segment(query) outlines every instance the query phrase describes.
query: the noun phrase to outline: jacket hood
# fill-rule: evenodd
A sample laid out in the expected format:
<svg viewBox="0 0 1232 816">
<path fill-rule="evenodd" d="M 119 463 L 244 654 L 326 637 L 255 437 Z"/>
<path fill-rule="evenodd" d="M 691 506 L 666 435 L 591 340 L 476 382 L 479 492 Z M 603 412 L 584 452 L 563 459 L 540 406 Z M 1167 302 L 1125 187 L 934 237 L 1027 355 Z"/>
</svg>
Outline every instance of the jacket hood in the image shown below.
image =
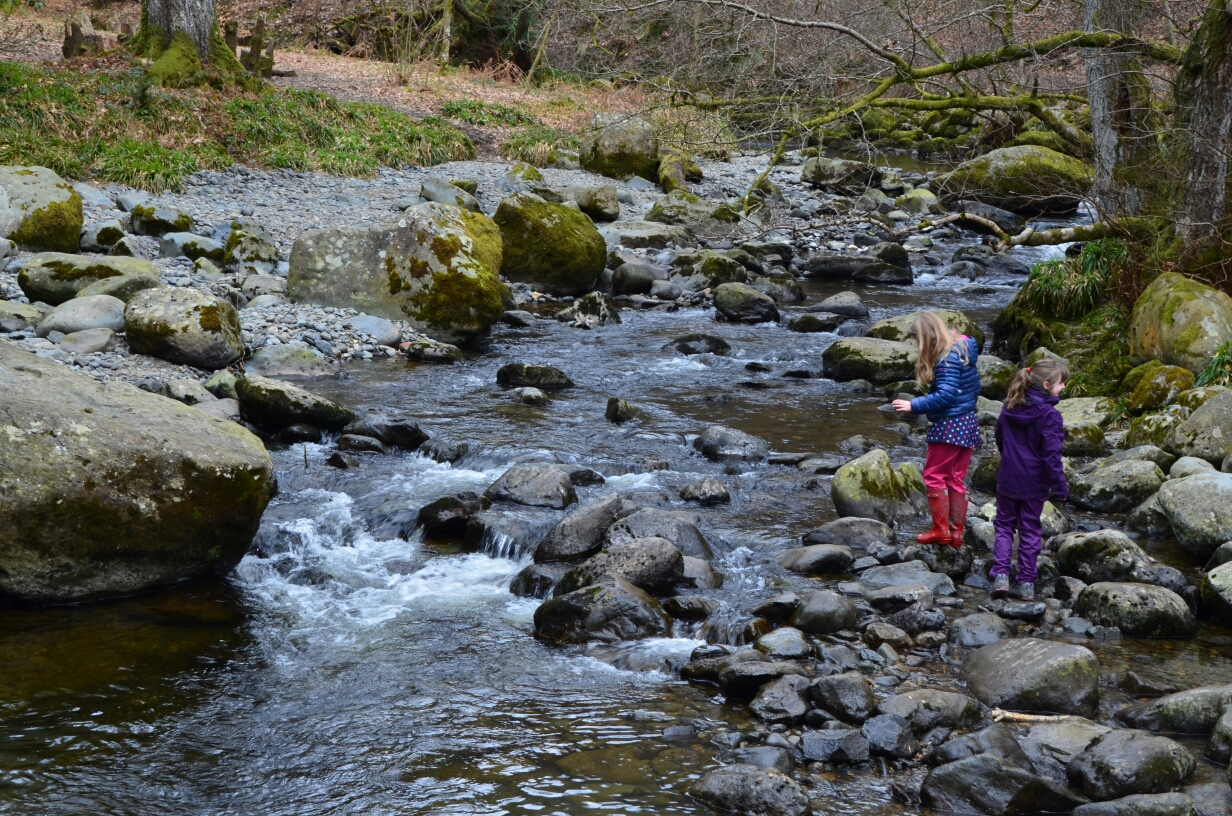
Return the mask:
<svg viewBox="0 0 1232 816">
<path fill-rule="evenodd" d="M 1002 416 L 1009 422 L 1022 425 L 1032 424 L 1054 407 L 1059 401 L 1059 397 L 1054 397 L 1035 387 L 1030 387 L 1027 392 L 1026 401 L 1021 405 L 1011 408 L 1003 409 Z"/>
</svg>

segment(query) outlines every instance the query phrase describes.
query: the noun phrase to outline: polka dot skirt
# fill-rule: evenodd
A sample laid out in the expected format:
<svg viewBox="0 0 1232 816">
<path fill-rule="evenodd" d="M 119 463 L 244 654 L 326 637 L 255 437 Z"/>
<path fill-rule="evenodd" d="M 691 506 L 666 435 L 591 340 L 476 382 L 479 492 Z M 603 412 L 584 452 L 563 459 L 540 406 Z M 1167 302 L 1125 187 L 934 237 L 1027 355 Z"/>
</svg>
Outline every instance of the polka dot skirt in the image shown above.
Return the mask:
<svg viewBox="0 0 1232 816">
<path fill-rule="evenodd" d="M 978 448 L 981 443 L 978 422 L 975 412 L 968 412 L 956 417 L 947 418 L 933 424 L 929 428 L 926 437 L 926 443 L 944 443 L 969 448 Z"/>
</svg>

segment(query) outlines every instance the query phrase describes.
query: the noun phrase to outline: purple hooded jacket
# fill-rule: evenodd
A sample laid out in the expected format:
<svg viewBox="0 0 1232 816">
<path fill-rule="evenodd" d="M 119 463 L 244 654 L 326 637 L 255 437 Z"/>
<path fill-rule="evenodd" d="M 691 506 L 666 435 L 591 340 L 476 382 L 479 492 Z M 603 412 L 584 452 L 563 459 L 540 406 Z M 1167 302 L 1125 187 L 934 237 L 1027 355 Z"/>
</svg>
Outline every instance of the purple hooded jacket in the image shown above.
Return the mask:
<svg viewBox="0 0 1232 816">
<path fill-rule="evenodd" d="M 996 427 L 995 436 L 1001 459 L 997 485 L 998 494 L 1021 500 L 1047 499 L 1051 495 L 1064 502 L 1068 497 L 1068 486 L 1060 459 L 1064 437 L 1062 416 L 1054 407 L 1059 399 L 1031 386 L 1027 392 L 1025 403 L 1014 408 L 1003 409 Z"/>
</svg>

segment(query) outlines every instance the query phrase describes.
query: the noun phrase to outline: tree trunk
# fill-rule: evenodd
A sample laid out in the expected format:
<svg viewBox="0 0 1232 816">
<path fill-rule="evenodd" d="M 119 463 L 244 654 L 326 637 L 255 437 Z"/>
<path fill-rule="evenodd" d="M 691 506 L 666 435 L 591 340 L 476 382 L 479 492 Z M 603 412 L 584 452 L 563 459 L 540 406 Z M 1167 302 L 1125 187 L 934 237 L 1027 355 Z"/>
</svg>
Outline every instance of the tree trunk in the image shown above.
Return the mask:
<svg viewBox="0 0 1232 816">
<path fill-rule="evenodd" d="M 215 0 L 145 0 L 144 24 L 152 29 L 161 33 L 164 47 L 177 32 L 184 32 L 196 45 L 200 57 L 204 62 L 209 56 L 211 37 L 217 32 L 217 20 Z"/>
<path fill-rule="evenodd" d="M 1094 149 L 1095 178 L 1094 193 L 1102 218 L 1141 215 L 1152 173 L 1148 172 L 1158 155 L 1155 145 L 1158 123 L 1152 122 L 1151 91 L 1140 57 L 1127 49 L 1089 49 L 1084 56 Z M 1092 32 L 1107 31 L 1134 36 L 1146 7 L 1142 0 L 1085 0 L 1085 29 Z"/>
<path fill-rule="evenodd" d="M 1183 254 L 1190 265 L 1205 266 L 1223 261 L 1228 214 L 1228 162 L 1229 138 L 1232 131 L 1232 21 L 1226 0 L 1213 0 L 1188 50 L 1176 83 L 1176 129 L 1184 170 L 1183 206 L 1176 228 Z"/>
</svg>

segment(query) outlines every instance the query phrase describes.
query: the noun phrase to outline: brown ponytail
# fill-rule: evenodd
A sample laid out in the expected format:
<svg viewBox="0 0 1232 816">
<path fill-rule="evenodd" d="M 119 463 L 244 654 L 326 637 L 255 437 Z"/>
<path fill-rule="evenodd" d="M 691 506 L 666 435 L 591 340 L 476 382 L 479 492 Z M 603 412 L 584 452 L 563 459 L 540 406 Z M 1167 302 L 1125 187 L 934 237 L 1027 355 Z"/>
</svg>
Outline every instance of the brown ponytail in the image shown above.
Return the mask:
<svg viewBox="0 0 1232 816">
<path fill-rule="evenodd" d="M 1051 358 L 1043 358 L 1033 365 L 1019 370 L 1009 387 L 1004 407 L 1013 408 L 1025 403 L 1028 388 L 1032 386 L 1042 389 L 1045 383 L 1053 384 L 1068 381 L 1069 371 L 1066 364 Z"/>
</svg>

